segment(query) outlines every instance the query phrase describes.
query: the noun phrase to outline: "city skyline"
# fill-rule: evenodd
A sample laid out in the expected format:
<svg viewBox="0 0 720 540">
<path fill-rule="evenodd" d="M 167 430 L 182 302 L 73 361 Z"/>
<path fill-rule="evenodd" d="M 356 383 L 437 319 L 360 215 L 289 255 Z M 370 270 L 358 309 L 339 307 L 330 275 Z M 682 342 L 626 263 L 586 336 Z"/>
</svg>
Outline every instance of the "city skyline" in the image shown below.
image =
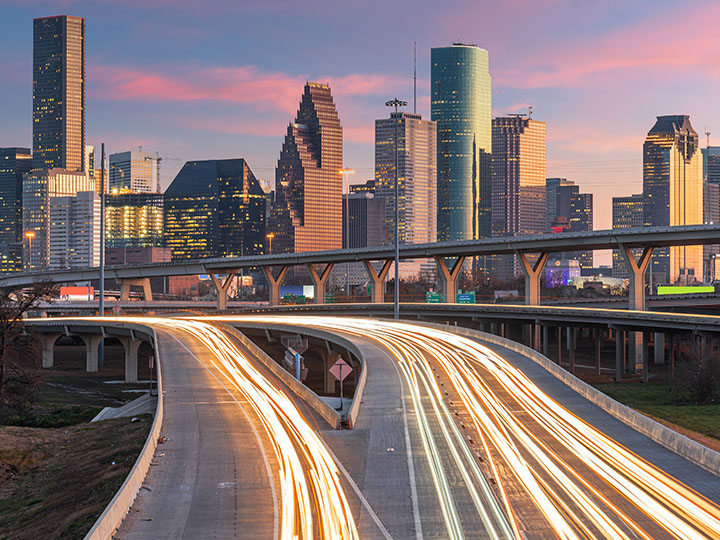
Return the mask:
<svg viewBox="0 0 720 540">
<path fill-rule="evenodd" d="M 520 111 L 531 104 L 548 124 L 548 176 L 562 176 L 576 181 L 583 191 L 595 192 L 596 228 L 610 228 L 610 196 L 635 193 L 642 185 L 642 142 L 649 122 L 660 114 L 690 114 L 699 130 L 720 122 L 710 103 L 719 86 L 712 61 L 716 44 L 697 41 L 718 8 L 702 2 L 687 6 L 641 2 L 629 6 L 553 3 L 490 5 L 451 4 L 440 10 L 421 4 L 407 14 L 412 23 L 374 40 L 334 22 L 345 16 L 339 9 L 325 14 L 320 3 L 307 7 L 307 24 L 323 27 L 312 39 L 298 40 L 298 28 L 279 34 L 267 27 L 299 15 L 294 5 L 229 7 L 231 14 L 242 15 L 250 30 L 238 38 L 217 13 L 227 14 L 221 9 L 199 11 L 190 3 L 175 4 L 169 15 L 166 2 L 149 2 L 140 21 L 120 12 L 117 4 L 98 2 L 3 2 L 3 57 L 8 83 L 1 91 L 7 127 L 0 136 L 0 146 L 30 146 L 31 138 L 25 112 L 30 107 L 31 18 L 61 12 L 88 18 L 88 143 L 107 142 L 109 152 L 125 151 L 141 145 L 165 155 L 162 187 L 166 187 L 185 160 L 245 155 L 260 179 L 272 178 L 288 112 L 294 112 L 297 89 L 307 78 L 331 83 L 344 126 L 346 163 L 359 171 L 352 181 L 361 182 L 372 176 L 373 119 L 382 116 L 384 101 L 396 94 L 412 103 L 412 40 L 418 40 L 418 112 L 429 119 L 430 47 L 446 46 L 459 39 L 476 43 L 490 52 L 490 73 L 493 78 L 493 117 Z M 668 39 L 662 28 L 680 18 L 695 30 L 691 41 L 699 45 L 692 56 L 678 53 L 681 37 Z M 380 31 L 386 23 L 377 6 L 352 9 L 359 22 L 372 20 Z M 464 21 L 472 8 L 488 14 L 476 28 Z M 512 33 L 494 23 L 505 18 L 514 19 Z M 326 52 L 321 43 L 338 37 L 336 50 Z M 649 87 L 664 79 L 663 90 Z M 391 46 L 396 54 L 389 56 L 381 51 Z M 323 55 L 310 54 L 322 47 Z"/>
</svg>

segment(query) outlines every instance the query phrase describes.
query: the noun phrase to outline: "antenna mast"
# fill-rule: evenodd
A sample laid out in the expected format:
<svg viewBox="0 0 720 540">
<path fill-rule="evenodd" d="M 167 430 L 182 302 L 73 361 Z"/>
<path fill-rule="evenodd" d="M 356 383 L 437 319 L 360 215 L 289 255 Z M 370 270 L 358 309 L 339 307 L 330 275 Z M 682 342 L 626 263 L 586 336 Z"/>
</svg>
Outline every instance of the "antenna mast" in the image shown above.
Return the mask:
<svg viewBox="0 0 720 540">
<path fill-rule="evenodd" d="M 705 126 L 705 133 L 707 140 L 707 146 L 709 149 L 710 145 L 710 136 L 711 132 L 710 130 L 710 126 Z"/>
<path fill-rule="evenodd" d="M 417 95 L 416 91 L 417 83 L 416 60 L 416 41 L 414 41 L 414 61 L 413 84 L 414 84 L 413 93 L 414 108 L 413 110 L 415 115 L 417 112 Z"/>
</svg>

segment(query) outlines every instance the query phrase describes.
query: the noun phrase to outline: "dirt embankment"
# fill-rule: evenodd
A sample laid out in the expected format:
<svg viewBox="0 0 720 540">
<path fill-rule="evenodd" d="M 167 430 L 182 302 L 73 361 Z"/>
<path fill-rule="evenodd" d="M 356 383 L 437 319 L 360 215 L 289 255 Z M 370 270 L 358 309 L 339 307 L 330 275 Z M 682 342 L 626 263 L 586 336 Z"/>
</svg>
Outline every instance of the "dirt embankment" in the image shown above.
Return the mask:
<svg viewBox="0 0 720 540">
<path fill-rule="evenodd" d="M 0 427 L 0 539 L 52 538 L 57 539 L 82 538 L 92 526 L 124 481 L 144 443 L 152 421 L 151 415 L 144 415 L 133 422 L 130 417 L 58 428 L 38 428 Z"/>
</svg>

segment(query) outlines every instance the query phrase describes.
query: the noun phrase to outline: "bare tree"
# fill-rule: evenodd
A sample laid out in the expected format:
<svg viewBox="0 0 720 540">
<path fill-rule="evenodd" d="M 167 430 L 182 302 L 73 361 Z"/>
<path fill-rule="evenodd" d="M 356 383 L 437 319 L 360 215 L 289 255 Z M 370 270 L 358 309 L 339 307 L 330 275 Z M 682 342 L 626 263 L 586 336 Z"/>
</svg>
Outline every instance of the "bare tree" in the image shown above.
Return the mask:
<svg viewBox="0 0 720 540">
<path fill-rule="evenodd" d="M 0 288 L 0 422 L 8 405 L 15 406 L 23 395 L 26 396 L 29 388 L 36 386 L 38 378 L 19 361 L 27 357 L 29 353 L 37 358 L 37 348 L 32 345 L 30 339 L 21 332 L 24 316 L 42 302 L 50 302 L 57 289 L 56 285 L 44 282 L 38 282 L 31 286 L 23 289 Z"/>
</svg>

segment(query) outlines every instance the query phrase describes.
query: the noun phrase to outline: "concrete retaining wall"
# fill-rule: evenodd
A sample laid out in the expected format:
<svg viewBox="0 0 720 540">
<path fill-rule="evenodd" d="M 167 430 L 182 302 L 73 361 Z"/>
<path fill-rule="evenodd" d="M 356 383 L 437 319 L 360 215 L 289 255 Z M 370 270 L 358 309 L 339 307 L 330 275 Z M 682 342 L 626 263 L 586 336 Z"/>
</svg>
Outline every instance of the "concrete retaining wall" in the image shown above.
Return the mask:
<svg viewBox="0 0 720 540">
<path fill-rule="evenodd" d="M 231 335 L 251 351 L 256 358 L 286 384 L 288 388 L 313 409 L 335 429 L 339 429 L 341 424 L 341 414 L 331 406 L 323 401 L 320 397 L 300 382 L 269 356 L 250 339 L 241 332 L 232 326 L 224 323 L 212 322 L 217 327 Z"/>
<path fill-rule="evenodd" d="M 361 365 L 361 369 L 352 403 L 347 414 L 347 421 L 348 429 L 352 429 L 356 423 L 362 395 L 367 380 L 367 367 L 363 352 L 355 343 L 348 339 L 328 331 L 291 325 L 268 323 L 255 323 L 240 321 L 232 321 L 234 326 L 258 329 L 268 329 L 305 335 L 329 341 L 338 345 L 353 353 L 358 359 Z M 292 381 L 291 389 L 297 386 L 302 389 L 303 395 L 297 394 L 302 399 L 306 399 L 302 396 L 308 393 L 313 396 L 313 401 L 317 400 L 325 407 L 329 409 L 339 417 L 336 429 L 340 427 L 340 414 L 333 408 L 320 399 L 316 394 L 300 383 L 273 360 L 269 359 L 272 364 L 271 370 L 279 369 L 282 373 L 281 378 L 285 381 L 288 376 Z M 266 357 L 267 355 L 245 336 L 240 334 Z"/>
<path fill-rule="evenodd" d="M 85 537 L 85 540 L 106 540 L 111 538 L 114 533 L 119 527 L 127 514 L 141 487 L 155 453 L 163 418 L 163 401 L 161 367 L 159 348 L 156 332 L 152 330 L 155 347 L 155 356 L 157 372 L 157 389 L 158 395 L 157 406 L 152 427 L 144 446 L 140 454 L 122 486 L 100 516 L 94 525 Z M 112 324 L 103 323 L 107 326 L 112 326 Z"/>
<path fill-rule="evenodd" d="M 413 324 L 439 329 L 474 339 L 496 344 L 526 356 L 542 366 L 552 374 L 581 395 L 616 418 L 649 438 L 717 476 L 720 476 L 720 454 L 618 402 L 584 382 L 538 352 L 517 342 L 491 334 L 461 327 L 422 322 L 409 322 Z"/>
</svg>

